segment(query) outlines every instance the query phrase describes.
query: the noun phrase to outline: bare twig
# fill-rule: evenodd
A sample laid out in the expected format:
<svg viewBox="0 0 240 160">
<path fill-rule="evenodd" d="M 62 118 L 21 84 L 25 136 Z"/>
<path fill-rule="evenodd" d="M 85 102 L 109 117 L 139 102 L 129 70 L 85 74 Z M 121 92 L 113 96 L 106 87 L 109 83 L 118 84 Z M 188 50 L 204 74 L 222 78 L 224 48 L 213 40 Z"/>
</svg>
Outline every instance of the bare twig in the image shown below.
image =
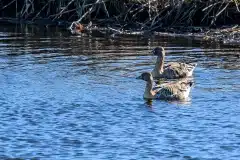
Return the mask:
<svg viewBox="0 0 240 160">
<path fill-rule="evenodd" d="M 68 10 L 64 12 L 61 13 L 62 15 L 68 13 L 78 10 L 76 8 L 74 9 Z M 56 14 L 50 15 L 48 18 L 54 17 L 60 14 L 58 13 Z"/>
<path fill-rule="evenodd" d="M 67 5 L 67 6 L 64 7 L 61 11 L 53 20 L 54 20 L 63 14 L 61 13 L 64 12 L 68 7 L 68 6 L 72 4 L 75 0 L 71 0 Z"/>
<path fill-rule="evenodd" d="M 110 27 L 108 27 L 108 29 L 118 33 L 121 34 L 123 34 L 123 31 L 118 30 Z"/>
<path fill-rule="evenodd" d="M 0 10 L 2 10 L 9 6 L 10 5 L 15 1 L 17 0 L 12 0 L 11 2 L 1 8 Z"/>
<path fill-rule="evenodd" d="M 81 22 L 84 17 L 85 19 L 85 15 L 86 16 L 93 11 L 93 7 L 96 5 L 93 4 L 91 8 L 88 8 L 90 9 L 86 12 L 85 13 L 82 17 L 81 17 L 75 22 Z M 99 3 L 100 1 L 101 0 L 96 0 L 95 4 Z"/>
<path fill-rule="evenodd" d="M 110 17 L 107 9 L 104 1 L 102 1 L 105 13 L 106 13 L 108 18 Z"/>
<path fill-rule="evenodd" d="M 43 6 L 41 10 L 36 14 L 34 18 L 32 18 L 32 21 L 36 19 L 38 16 L 49 4 L 50 2 L 51 4 L 52 0 L 49 0 L 47 4 Z"/>
<path fill-rule="evenodd" d="M 236 7 L 238 12 L 240 12 L 240 10 L 238 6 L 240 5 L 237 3 L 240 3 L 236 0 L 234 0 Z"/>
<path fill-rule="evenodd" d="M 230 2 L 226 4 L 224 8 L 221 9 L 223 10 L 221 10 L 216 14 L 211 23 L 211 25 L 215 22 L 219 15 L 229 6 Z"/>
</svg>

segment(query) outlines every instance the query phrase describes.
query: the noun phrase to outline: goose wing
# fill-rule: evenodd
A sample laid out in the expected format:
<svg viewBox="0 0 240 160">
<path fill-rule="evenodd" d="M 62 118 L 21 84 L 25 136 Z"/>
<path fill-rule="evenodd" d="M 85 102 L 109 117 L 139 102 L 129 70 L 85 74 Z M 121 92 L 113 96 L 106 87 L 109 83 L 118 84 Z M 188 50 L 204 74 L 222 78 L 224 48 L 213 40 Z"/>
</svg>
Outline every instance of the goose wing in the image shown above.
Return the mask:
<svg viewBox="0 0 240 160">
<path fill-rule="evenodd" d="M 171 78 L 182 78 L 187 76 L 187 72 L 188 72 L 186 67 L 184 67 L 184 65 L 179 64 L 177 65 L 176 63 L 175 65 L 171 65 L 165 68 L 163 73 L 164 77 Z"/>
<path fill-rule="evenodd" d="M 157 92 L 156 97 L 159 99 L 170 99 L 168 100 L 173 99 L 177 99 L 177 89 L 173 87 L 175 86 L 173 85 L 165 85 L 167 86 L 163 86 L 163 87 L 158 89 Z"/>
<path fill-rule="evenodd" d="M 185 78 L 181 80 L 180 80 L 177 85 L 180 92 L 181 91 L 182 92 L 187 90 L 192 87 L 193 83 L 193 81 L 194 80 Z"/>
<path fill-rule="evenodd" d="M 178 81 L 177 82 L 168 84 L 162 85 L 162 87 L 157 90 L 157 98 L 161 99 L 174 100 L 179 100 L 186 99 L 189 95 L 190 89 L 194 81 L 186 79 L 183 79 Z"/>
<path fill-rule="evenodd" d="M 181 63 L 179 62 L 169 62 L 163 66 L 165 67 L 163 68 L 167 68 L 172 66 L 176 67 L 180 67 L 181 65 Z"/>
<path fill-rule="evenodd" d="M 164 67 L 164 69 L 171 68 L 177 68 L 185 71 L 186 72 L 192 72 L 194 70 L 197 65 L 197 63 L 190 63 L 186 64 L 188 63 L 174 62 L 171 62 L 167 63 Z"/>
</svg>

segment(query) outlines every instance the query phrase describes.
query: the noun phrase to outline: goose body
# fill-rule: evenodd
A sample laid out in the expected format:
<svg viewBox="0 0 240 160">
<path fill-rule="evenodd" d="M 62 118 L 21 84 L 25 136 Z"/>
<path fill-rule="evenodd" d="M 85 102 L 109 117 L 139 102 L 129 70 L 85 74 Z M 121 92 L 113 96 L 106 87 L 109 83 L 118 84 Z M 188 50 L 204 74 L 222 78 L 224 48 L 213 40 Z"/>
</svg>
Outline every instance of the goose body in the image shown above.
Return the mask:
<svg viewBox="0 0 240 160">
<path fill-rule="evenodd" d="M 161 78 L 172 79 L 183 78 L 192 76 L 194 70 L 197 65 L 196 63 L 189 63 L 189 64 L 178 62 L 170 62 L 165 65 L 164 66 L 165 55 L 165 51 L 163 47 L 160 48 L 158 47 L 153 50 L 153 54 L 158 56 L 157 59 L 155 66 L 152 72 L 151 72 L 154 78 Z"/>
<path fill-rule="evenodd" d="M 193 84 L 193 81 L 186 78 L 180 80 L 175 82 L 170 83 L 166 83 L 158 87 L 153 87 L 154 84 L 152 75 L 150 74 L 152 73 L 144 72 L 138 77 L 137 78 L 137 79 L 141 79 L 147 82 L 145 90 L 144 95 L 143 97 L 147 99 L 154 99 L 173 100 L 186 100 L 189 96 L 190 91 Z"/>
</svg>

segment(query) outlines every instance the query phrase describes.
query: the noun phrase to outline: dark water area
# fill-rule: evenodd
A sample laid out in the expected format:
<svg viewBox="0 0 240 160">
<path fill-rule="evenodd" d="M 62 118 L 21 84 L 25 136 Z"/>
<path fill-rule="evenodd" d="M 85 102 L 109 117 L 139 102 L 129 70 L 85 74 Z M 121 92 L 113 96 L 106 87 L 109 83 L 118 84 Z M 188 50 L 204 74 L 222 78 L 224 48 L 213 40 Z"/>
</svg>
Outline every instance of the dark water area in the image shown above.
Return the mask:
<svg viewBox="0 0 240 160">
<path fill-rule="evenodd" d="M 157 37 L 121 36 L 112 38 L 91 34 L 79 36 L 74 36 L 62 30 L 31 27 L 1 26 L 0 31 L 0 153 L 0 159 L 16 158 L 29 159 L 123 159 L 156 159 L 217 160 L 240 160 L 240 48 L 224 46 L 217 44 L 205 44 L 199 41 L 170 37 Z M 135 78 L 143 72 L 152 71 L 156 58 L 149 53 L 155 46 L 164 46 L 166 50 L 166 61 L 198 62 L 198 65 L 194 72 L 194 79 L 195 83 L 190 94 L 190 101 L 185 103 L 154 100 L 149 103 L 142 98 L 145 87 L 145 82 Z"/>
</svg>

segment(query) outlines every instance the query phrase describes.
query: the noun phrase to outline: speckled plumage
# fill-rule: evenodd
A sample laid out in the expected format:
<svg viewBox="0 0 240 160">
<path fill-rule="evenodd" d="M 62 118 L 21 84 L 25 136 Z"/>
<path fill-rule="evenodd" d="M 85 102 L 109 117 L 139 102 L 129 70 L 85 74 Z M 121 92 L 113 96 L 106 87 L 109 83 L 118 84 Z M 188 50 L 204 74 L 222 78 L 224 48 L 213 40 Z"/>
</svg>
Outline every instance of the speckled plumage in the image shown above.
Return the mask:
<svg viewBox="0 0 240 160">
<path fill-rule="evenodd" d="M 189 95 L 190 90 L 193 83 L 192 81 L 185 78 L 173 83 L 167 84 L 158 89 L 156 93 L 156 98 L 161 99 L 177 100 L 181 100 L 186 99 Z"/>
<path fill-rule="evenodd" d="M 139 79 L 145 80 L 147 83 L 144 94 L 144 98 L 151 99 L 155 99 L 174 100 L 184 100 L 188 98 L 190 91 L 191 88 L 193 84 L 193 82 L 191 79 L 185 78 L 179 80 L 175 82 L 168 83 L 162 84 L 157 87 L 153 87 L 154 84 L 152 75 L 150 74 L 152 73 L 144 72 L 146 73 L 142 73 L 138 78 Z"/>
<path fill-rule="evenodd" d="M 160 48 L 158 47 L 153 50 L 153 54 L 158 56 L 155 66 L 152 72 L 153 77 L 156 78 L 161 78 L 172 79 L 183 78 L 187 77 L 192 76 L 194 70 L 197 64 L 196 63 L 192 63 L 188 64 L 179 62 L 170 62 L 165 65 L 164 66 L 165 55 L 165 51 L 163 47 Z"/>
</svg>

